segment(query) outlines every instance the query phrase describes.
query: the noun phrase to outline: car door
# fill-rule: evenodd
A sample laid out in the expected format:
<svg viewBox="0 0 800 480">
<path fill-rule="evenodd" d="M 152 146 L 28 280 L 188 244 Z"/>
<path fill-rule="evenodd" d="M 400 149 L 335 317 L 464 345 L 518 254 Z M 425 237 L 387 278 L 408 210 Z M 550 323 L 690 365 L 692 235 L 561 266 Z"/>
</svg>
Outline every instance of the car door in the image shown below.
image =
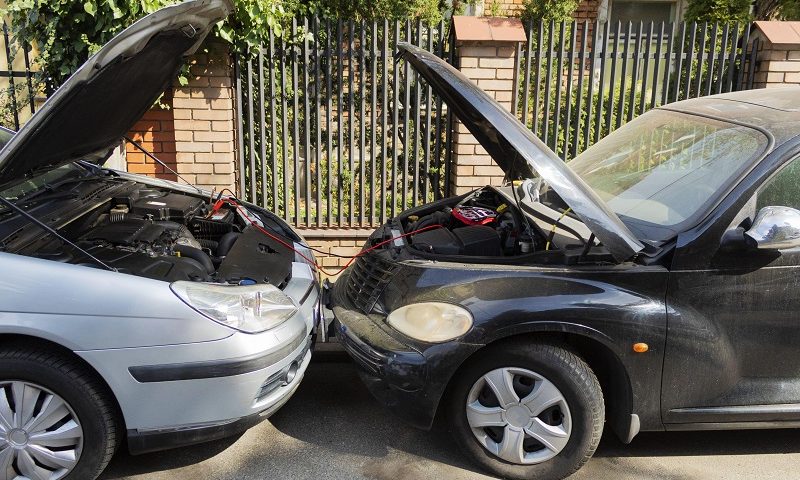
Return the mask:
<svg viewBox="0 0 800 480">
<path fill-rule="evenodd" d="M 737 207 L 732 221 L 710 238 L 698 238 L 697 242 L 716 241 L 716 251 L 695 262 L 694 267 L 672 268 L 668 290 L 668 327 L 662 393 L 662 417 L 668 428 L 680 428 L 680 424 L 703 423 L 710 428 L 719 423 L 800 421 L 800 267 L 800 248 L 767 251 L 750 248 L 719 248 L 725 234 L 732 235 L 738 225 L 748 229 L 756 213 L 764 206 L 784 206 L 800 209 L 800 158 L 794 157 L 763 181 L 754 183 L 755 192 L 744 204 Z M 680 255 L 702 256 L 703 247 L 693 248 L 690 241 L 688 246 L 677 250 L 673 265 L 693 265 Z"/>
</svg>

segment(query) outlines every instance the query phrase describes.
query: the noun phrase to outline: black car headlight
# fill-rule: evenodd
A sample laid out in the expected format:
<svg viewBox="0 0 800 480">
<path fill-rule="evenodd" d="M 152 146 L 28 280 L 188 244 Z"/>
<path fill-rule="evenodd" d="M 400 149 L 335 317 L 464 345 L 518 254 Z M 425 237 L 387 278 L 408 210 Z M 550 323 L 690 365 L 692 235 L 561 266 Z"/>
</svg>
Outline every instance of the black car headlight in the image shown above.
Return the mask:
<svg viewBox="0 0 800 480">
<path fill-rule="evenodd" d="M 424 302 L 404 306 L 393 311 L 387 318 L 387 323 L 400 332 L 414 339 L 433 343 L 449 341 L 466 333 L 472 327 L 473 318 L 470 312 L 464 308 L 457 305 L 438 302 Z"/>
</svg>

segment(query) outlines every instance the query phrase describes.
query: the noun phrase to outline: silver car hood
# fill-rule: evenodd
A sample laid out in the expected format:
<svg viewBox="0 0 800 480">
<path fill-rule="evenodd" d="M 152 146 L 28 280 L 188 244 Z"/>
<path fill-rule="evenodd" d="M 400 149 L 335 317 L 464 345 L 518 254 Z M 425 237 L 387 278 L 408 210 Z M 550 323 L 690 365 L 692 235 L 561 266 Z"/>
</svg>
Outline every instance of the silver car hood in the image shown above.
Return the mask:
<svg viewBox="0 0 800 480">
<path fill-rule="evenodd" d="M 625 261 L 643 249 L 644 245 L 638 240 L 601 198 L 550 149 L 513 115 L 460 72 L 438 57 L 427 51 L 407 43 L 398 43 L 399 55 L 409 63 L 429 84 L 492 157 L 510 179 L 535 177 L 536 173 L 553 189 L 596 236 L 617 261 Z"/>
<path fill-rule="evenodd" d="M 229 0 L 193 0 L 159 10 L 139 20 L 109 41 L 56 90 L 43 105 L 0 151 L 0 188 L 22 179 L 79 159 L 97 161 L 104 159 L 109 152 L 173 82 L 188 56 L 196 50 L 217 22 L 226 17 L 233 7 Z"/>
</svg>

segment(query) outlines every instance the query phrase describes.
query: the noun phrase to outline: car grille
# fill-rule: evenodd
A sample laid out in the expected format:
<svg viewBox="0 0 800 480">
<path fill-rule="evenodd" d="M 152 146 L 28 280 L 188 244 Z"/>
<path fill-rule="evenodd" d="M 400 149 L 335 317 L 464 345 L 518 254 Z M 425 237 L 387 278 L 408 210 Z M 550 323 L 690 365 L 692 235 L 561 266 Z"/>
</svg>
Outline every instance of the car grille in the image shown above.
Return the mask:
<svg viewBox="0 0 800 480">
<path fill-rule="evenodd" d="M 345 332 L 337 333 L 342 345 L 346 351 L 350 354 L 352 358 L 366 370 L 374 375 L 382 375 L 383 366 L 386 364 L 386 358 L 380 356 L 375 352 L 369 352 L 369 350 L 350 338 Z"/>
<path fill-rule="evenodd" d="M 377 302 L 380 295 L 396 271 L 396 264 L 385 261 L 376 255 L 366 255 L 358 258 L 350 271 L 346 286 L 346 292 L 349 299 L 359 310 L 366 314 L 371 313 Z"/>
</svg>

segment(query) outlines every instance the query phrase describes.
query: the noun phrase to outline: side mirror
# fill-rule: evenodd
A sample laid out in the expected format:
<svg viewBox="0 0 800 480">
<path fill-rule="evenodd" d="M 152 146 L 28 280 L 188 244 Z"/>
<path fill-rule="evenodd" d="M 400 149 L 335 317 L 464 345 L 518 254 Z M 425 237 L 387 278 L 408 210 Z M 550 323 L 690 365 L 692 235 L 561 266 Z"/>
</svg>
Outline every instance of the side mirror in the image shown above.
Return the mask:
<svg viewBox="0 0 800 480">
<path fill-rule="evenodd" d="M 744 233 L 746 239 L 758 249 L 763 250 L 779 250 L 800 247 L 800 211 L 794 208 L 779 206 L 765 206 L 758 212 L 751 228 Z"/>
</svg>

